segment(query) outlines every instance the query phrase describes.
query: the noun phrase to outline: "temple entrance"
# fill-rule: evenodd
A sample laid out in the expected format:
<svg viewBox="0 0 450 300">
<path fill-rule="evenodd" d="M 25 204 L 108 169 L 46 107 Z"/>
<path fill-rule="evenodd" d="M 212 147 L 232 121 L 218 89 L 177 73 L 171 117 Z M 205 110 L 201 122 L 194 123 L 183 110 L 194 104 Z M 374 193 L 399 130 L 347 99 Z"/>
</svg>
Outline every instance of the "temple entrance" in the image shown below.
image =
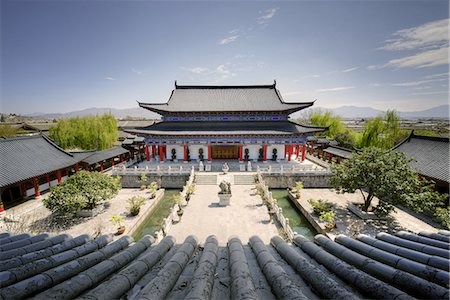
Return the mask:
<svg viewBox="0 0 450 300">
<path fill-rule="evenodd" d="M 211 148 L 212 155 L 212 159 L 239 159 L 239 146 L 237 145 L 212 145 Z"/>
</svg>

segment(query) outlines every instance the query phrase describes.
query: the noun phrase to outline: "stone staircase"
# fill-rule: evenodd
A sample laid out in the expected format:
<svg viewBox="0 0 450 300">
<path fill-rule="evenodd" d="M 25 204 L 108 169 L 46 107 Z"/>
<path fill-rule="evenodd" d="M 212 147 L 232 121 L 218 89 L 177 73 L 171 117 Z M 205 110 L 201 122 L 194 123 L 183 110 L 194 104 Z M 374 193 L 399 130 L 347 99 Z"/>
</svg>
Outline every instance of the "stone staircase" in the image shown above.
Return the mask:
<svg viewBox="0 0 450 300">
<path fill-rule="evenodd" d="M 234 184 L 237 185 L 254 185 L 255 183 L 254 175 L 244 174 L 246 175 L 234 175 Z"/>
<path fill-rule="evenodd" d="M 207 174 L 197 174 L 196 177 L 195 181 L 197 185 L 217 185 L 217 175 Z"/>
</svg>

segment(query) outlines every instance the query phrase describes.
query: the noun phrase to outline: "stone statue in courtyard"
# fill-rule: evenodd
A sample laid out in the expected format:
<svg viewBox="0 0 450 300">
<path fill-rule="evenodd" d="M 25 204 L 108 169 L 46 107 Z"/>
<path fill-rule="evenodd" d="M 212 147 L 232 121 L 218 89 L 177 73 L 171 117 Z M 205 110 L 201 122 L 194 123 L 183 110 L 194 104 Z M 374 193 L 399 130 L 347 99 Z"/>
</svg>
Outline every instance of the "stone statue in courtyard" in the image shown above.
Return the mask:
<svg viewBox="0 0 450 300">
<path fill-rule="evenodd" d="M 227 163 L 224 163 L 222 169 L 223 173 L 226 174 L 228 173 L 229 169 L 229 167 Z"/>
<path fill-rule="evenodd" d="M 252 170 L 252 165 L 250 161 L 248 161 L 247 166 L 247 171 L 251 172 Z"/>
<path fill-rule="evenodd" d="M 204 165 L 202 161 L 200 161 L 199 164 L 199 170 L 200 172 L 204 171 Z"/>
<path fill-rule="evenodd" d="M 218 194 L 219 198 L 219 205 L 221 206 L 225 206 L 230 205 L 231 191 L 231 186 L 230 182 L 224 181 L 223 181 L 219 184 L 220 190 Z"/>
</svg>

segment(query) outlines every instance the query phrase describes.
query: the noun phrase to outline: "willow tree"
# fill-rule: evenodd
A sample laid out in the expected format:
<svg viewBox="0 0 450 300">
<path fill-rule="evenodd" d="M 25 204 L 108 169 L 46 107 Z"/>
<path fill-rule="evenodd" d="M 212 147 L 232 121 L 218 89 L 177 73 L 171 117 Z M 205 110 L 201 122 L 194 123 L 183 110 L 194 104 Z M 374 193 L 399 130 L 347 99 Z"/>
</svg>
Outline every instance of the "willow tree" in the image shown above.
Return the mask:
<svg viewBox="0 0 450 300">
<path fill-rule="evenodd" d="M 93 149 L 104 150 L 112 147 L 118 138 L 117 120 L 110 114 L 105 114 L 101 116 L 89 116 L 58 120 L 57 124 L 49 128 L 50 137 L 60 146 L 65 149 L 80 149 L 84 150 Z"/>
<path fill-rule="evenodd" d="M 327 112 L 323 113 L 315 113 L 311 114 L 310 119 L 310 123 L 311 125 L 320 126 L 328 126 L 329 128 L 327 132 L 327 137 L 331 138 L 335 137 L 337 133 L 345 132 L 345 128 L 340 117 L 341 116 L 333 116 L 331 112 Z"/>
</svg>

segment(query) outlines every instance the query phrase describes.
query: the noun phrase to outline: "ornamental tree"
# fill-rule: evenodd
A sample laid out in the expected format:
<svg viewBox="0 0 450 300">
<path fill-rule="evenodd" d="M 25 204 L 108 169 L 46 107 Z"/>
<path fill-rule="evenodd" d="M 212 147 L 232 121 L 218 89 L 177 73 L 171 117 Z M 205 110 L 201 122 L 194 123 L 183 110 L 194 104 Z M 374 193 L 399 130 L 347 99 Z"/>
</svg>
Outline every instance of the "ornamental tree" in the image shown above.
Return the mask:
<svg viewBox="0 0 450 300">
<path fill-rule="evenodd" d="M 43 200 L 44 206 L 54 212 L 58 212 L 65 213 L 74 212 L 80 209 L 93 209 L 100 203 L 106 200 L 111 199 L 116 196 L 121 187 L 119 182 L 120 178 L 114 178 L 102 173 L 94 172 L 80 171 L 66 180 L 66 181 L 59 185 L 51 188 L 51 193 L 49 197 Z"/>
<path fill-rule="evenodd" d="M 442 195 L 432 190 L 430 182 L 425 180 L 421 180 L 416 172 L 409 168 L 408 163 L 412 160 L 407 158 L 403 153 L 399 152 L 386 151 L 379 148 L 369 147 L 358 153 L 354 153 L 351 159 L 345 160 L 341 165 L 335 165 L 331 168 L 332 172 L 331 183 L 338 193 L 352 193 L 358 190 L 360 191 L 364 200 L 363 210 L 367 212 L 375 196 L 379 199 L 379 203 L 375 208 L 376 215 L 386 215 L 394 210 L 394 205 L 399 204 L 405 205 L 417 211 L 420 211 L 442 205 L 445 201 L 446 195 Z"/>
</svg>

